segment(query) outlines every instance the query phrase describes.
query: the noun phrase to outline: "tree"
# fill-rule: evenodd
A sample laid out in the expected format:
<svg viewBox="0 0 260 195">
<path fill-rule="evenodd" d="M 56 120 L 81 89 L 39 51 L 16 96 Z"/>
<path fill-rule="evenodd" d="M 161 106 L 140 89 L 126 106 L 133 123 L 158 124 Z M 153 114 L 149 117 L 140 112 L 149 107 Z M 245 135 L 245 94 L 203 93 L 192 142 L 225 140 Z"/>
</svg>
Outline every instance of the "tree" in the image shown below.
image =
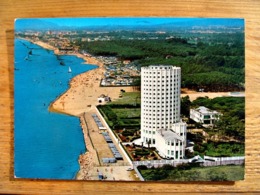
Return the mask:
<svg viewBox="0 0 260 195">
<path fill-rule="evenodd" d="M 186 96 L 181 98 L 181 114 L 182 114 L 187 117 L 189 117 L 190 113 L 190 108 L 191 102 L 189 97 L 188 95 Z"/>
</svg>

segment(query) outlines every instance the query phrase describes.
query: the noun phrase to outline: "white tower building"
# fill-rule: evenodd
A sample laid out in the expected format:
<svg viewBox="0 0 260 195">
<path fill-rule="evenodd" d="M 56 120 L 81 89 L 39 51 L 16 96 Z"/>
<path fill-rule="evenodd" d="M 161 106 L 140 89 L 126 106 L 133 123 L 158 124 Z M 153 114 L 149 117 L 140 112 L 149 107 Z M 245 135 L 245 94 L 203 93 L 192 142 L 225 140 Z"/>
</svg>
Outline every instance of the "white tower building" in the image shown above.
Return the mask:
<svg viewBox="0 0 260 195">
<path fill-rule="evenodd" d="M 178 159 L 184 157 L 184 150 L 186 143 L 186 124 L 181 121 L 180 116 L 180 103 L 181 81 L 181 69 L 178 67 L 167 65 L 149 65 L 151 66 L 141 68 L 141 140 L 146 145 L 155 146 L 162 157 Z"/>
</svg>

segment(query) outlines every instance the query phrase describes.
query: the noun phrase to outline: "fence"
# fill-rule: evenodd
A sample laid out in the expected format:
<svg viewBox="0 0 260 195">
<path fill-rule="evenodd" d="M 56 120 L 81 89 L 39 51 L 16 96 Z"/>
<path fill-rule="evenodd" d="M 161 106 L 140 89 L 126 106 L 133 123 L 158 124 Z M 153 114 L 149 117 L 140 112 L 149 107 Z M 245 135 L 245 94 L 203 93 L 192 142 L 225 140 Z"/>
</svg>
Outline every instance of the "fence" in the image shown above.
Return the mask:
<svg viewBox="0 0 260 195">
<path fill-rule="evenodd" d="M 209 166 L 215 166 L 230 165 L 240 165 L 244 164 L 245 161 L 243 160 L 221 160 L 219 161 L 204 161 L 201 165 L 206 167 Z"/>
<path fill-rule="evenodd" d="M 246 158 L 244 156 L 230 157 L 216 157 L 204 156 L 204 160 L 220 161 L 224 161 L 235 160 L 243 160 Z"/>
<path fill-rule="evenodd" d="M 217 158 L 211 157 L 207 157 L 207 159 L 212 159 L 210 160 L 216 159 L 218 160 L 210 161 L 201 160 L 197 162 L 200 163 L 201 166 L 212 166 L 231 165 L 240 165 L 244 164 L 245 160 L 245 158 L 243 157 L 223 157 Z M 164 165 L 171 165 L 175 167 L 181 164 L 186 164 L 190 162 L 189 159 L 184 159 L 180 160 L 162 160 L 144 161 L 133 161 L 134 168 L 135 167 L 142 165 L 144 165 L 148 167 L 148 168 L 152 167 L 159 168 L 157 167 L 161 167 Z"/>
<path fill-rule="evenodd" d="M 180 161 L 172 160 L 153 160 L 151 161 L 133 161 L 133 165 L 137 167 L 137 166 L 144 165 L 148 167 L 156 167 L 154 168 L 162 167 L 164 165 L 171 165 L 175 167 L 180 164 L 188 163 L 188 160 L 178 160 Z"/>
</svg>

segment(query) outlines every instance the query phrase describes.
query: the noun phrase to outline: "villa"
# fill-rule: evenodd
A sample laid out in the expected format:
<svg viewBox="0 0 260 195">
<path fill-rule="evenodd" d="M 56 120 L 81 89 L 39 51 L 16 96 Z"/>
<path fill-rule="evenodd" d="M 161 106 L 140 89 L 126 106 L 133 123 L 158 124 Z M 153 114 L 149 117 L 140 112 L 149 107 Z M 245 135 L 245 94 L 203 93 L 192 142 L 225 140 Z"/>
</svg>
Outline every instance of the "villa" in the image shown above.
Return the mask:
<svg viewBox="0 0 260 195">
<path fill-rule="evenodd" d="M 192 109 L 190 109 L 190 118 L 195 121 L 195 122 L 200 123 L 205 127 L 208 127 L 213 125 L 219 118 L 221 114 L 221 113 L 218 112 L 214 110 L 211 110 L 203 106 L 200 106 L 200 107 Z"/>
</svg>

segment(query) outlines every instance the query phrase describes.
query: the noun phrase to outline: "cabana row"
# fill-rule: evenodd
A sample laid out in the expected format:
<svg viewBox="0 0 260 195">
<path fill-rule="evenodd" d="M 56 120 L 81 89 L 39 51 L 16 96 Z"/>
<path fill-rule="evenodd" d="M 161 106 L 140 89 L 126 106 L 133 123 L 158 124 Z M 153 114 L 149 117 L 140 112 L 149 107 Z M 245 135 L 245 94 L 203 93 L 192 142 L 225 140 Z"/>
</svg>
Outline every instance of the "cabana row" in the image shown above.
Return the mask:
<svg viewBox="0 0 260 195">
<path fill-rule="evenodd" d="M 102 132 L 103 135 L 107 143 L 113 143 L 112 140 L 107 132 Z"/>
<path fill-rule="evenodd" d="M 117 162 L 116 158 L 102 158 L 103 163 L 116 163 Z"/>
<path fill-rule="evenodd" d="M 102 132 L 102 136 L 103 135 L 105 139 L 108 144 L 108 145 L 112 152 L 116 160 L 123 160 L 123 159 L 122 155 L 121 155 L 116 147 L 112 141 L 112 140 L 111 138 L 107 132 Z"/>
<path fill-rule="evenodd" d="M 100 130 L 104 130 L 107 128 L 105 127 L 104 126 L 97 115 L 96 114 L 92 114 L 92 116 L 95 122 L 99 129 Z"/>
<path fill-rule="evenodd" d="M 123 158 L 121 154 L 119 152 L 116 147 L 113 143 L 108 143 L 109 146 L 114 156 L 117 160 L 123 160 Z"/>
</svg>

